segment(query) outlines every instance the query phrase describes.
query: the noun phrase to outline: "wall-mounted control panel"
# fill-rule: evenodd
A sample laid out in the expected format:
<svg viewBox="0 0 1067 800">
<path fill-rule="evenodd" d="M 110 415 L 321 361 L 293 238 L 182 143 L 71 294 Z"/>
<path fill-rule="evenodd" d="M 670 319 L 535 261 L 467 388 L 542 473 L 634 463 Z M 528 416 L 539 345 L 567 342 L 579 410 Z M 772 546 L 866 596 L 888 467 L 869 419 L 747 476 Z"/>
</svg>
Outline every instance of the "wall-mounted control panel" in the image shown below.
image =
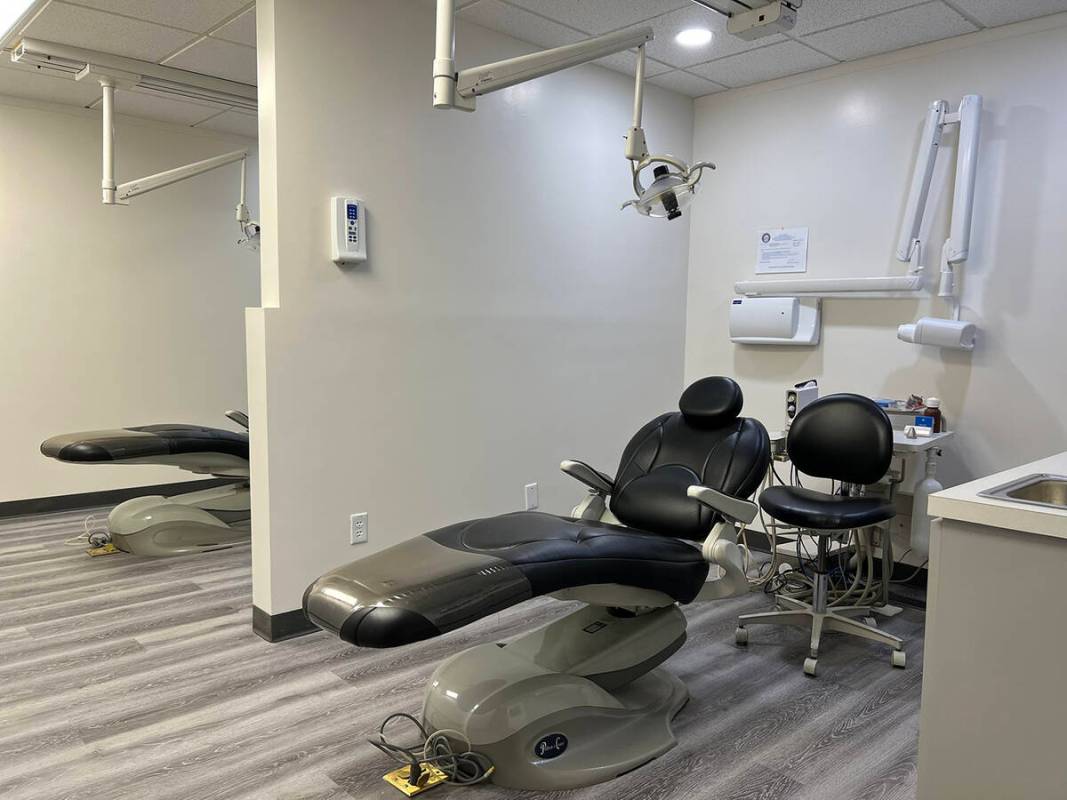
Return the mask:
<svg viewBox="0 0 1067 800">
<path fill-rule="evenodd" d="M 331 259 L 335 264 L 358 263 L 364 262 L 367 257 L 366 209 L 364 203 L 357 198 L 334 196 L 331 203 L 331 228 L 332 232 L 331 251 Z"/>
</svg>

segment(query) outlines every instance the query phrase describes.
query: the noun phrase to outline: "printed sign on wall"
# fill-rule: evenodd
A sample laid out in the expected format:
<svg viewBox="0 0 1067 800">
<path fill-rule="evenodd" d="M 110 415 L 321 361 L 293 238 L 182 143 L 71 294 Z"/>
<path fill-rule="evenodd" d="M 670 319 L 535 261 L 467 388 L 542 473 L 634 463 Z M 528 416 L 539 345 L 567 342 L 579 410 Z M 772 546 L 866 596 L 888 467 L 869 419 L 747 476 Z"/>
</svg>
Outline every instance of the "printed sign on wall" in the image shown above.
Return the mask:
<svg viewBox="0 0 1067 800">
<path fill-rule="evenodd" d="M 757 232 L 758 240 L 756 274 L 799 273 L 806 272 L 807 263 L 808 227 L 798 227 L 796 228 L 774 228 L 762 229 Z"/>
</svg>

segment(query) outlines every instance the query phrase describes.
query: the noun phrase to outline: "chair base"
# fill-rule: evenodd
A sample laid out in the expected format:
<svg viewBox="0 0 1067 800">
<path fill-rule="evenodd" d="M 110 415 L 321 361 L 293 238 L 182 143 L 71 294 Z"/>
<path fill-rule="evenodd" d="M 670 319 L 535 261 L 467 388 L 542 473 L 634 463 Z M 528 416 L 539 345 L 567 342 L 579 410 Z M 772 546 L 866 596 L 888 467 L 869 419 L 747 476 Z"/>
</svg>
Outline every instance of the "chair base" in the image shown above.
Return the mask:
<svg viewBox="0 0 1067 800">
<path fill-rule="evenodd" d="M 853 618 L 859 616 L 865 617 L 873 623 L 872 608 L 868 606 L 853 606 L 829 607 L 819 612 L 813 605 L 791 598 L 777 595 L 776 602 L 791 607 L 784 610 L 743 615 L 739 617 L 734 641 L 742 647 L 748 643 L 747 625 L 765 624 L 772 625 L 792 625 L 811 629 L 809 657 L 805 659 L 804 672 L 812 676 L 816 675 L 818 652 L 823 632 L 837 632 L 851 635 L 888 645 L 892 648 L 891 662 L 894 667 L 902 668 L 906 667 L 906 656 L 903 647 L 903 640 Z"/>
<path fill-rule="evenodd" d="M 538 630 L 504 643 L 477 645 L 446 660 L 434 672 L 424 700 L 423 719 L 429 729 L 459 731 L 475 751 L 483 753 L 495 764 L 490 781 L 503 787 L 536 791 L 557 791 L 598 784 L 643 766 L 676 745 L 671 722 L 688 700 L 688 691 L 679 679 L 657 665 L 679 648 L 685 637 L 685 616 L 673 605 L 637 617 L 620 619 L 602 608 L 587 606 Z"/>
<path fill-rule="evenodd" d="M 108 535 L 111 542 L 119 550 L 136 555 L 157 557 L 178 556 L 224 549 L 250 541 L 250 497 L 248 483 L 232 484 L 170 497 L 156 496 L 134 498 L 115 507 L 108 516 Z"/>
</svg>

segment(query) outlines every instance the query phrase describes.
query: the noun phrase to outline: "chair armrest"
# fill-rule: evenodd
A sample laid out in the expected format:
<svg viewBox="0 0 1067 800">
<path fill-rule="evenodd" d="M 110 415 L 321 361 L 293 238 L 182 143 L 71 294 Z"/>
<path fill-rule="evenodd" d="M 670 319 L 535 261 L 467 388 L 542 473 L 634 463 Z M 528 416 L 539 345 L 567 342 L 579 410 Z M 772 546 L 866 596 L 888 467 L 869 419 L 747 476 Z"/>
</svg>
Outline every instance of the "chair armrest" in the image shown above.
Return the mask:
<svg viewBox="0 0 1067 800">
<path fill-rule="evenodd" d="M 611 494 L 614 490 L 614 482 L 610 477 L 583 462 L 571 460 L 565 460 L 560 464 L 560 468 L 563 472 L 602 494 Z"/>
<path fill-rule="evenodd" d="M 244 428 L 249 430 L 249 419 L 247 413 L 237 410 L 229 410 L 225 412 L 225 416 L 235 423 Z"/>
<path fill-rule="evenodd" d="M 708 487 L 700 485 L 691 485 L 686 492 L 688 496 L 715 510 L 731 521 L 747 524 L 752 522 L 758 513 L 758 507 L 753 502 L 728 495 Z"/>
</svg>

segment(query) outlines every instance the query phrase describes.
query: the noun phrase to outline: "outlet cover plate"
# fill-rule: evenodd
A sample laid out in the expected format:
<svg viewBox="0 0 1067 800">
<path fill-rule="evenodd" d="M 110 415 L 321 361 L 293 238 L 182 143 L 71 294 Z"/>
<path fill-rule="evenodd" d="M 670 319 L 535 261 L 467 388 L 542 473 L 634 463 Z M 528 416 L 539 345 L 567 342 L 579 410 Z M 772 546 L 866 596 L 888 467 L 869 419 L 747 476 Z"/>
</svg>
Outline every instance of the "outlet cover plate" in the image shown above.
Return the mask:
<svg viewBox="0 0 1067 800">
<path fill-rule="evenodd" d="M 351 515 L 350 522 L 350 544 L 354 545 L 367 542 L 369 533 L 368 528 L 368 516 L 367 512 L 363 512 Z"/>
</svg>

